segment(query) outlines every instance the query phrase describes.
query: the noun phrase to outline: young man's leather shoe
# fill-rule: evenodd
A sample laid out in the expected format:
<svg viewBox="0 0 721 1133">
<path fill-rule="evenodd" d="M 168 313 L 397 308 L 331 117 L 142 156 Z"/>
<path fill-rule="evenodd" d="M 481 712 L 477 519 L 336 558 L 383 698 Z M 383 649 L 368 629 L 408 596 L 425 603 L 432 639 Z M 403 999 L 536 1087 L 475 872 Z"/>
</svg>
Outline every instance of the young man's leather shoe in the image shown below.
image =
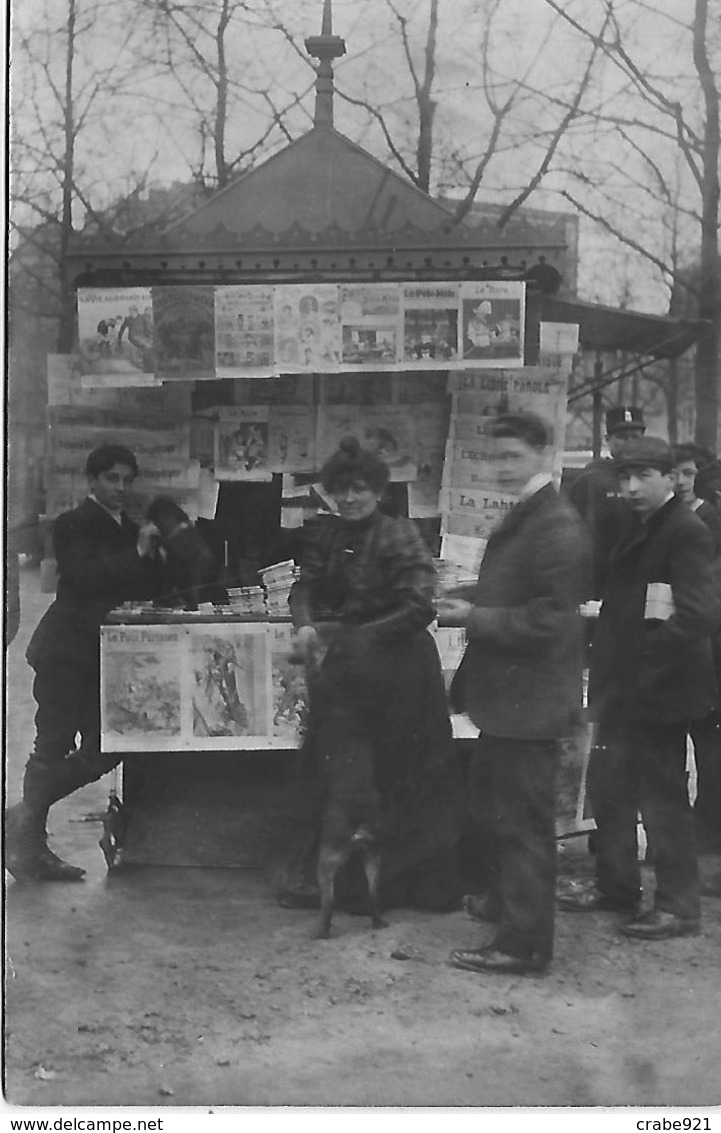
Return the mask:
<svg viewBox="0 0 721 1133">
<path fill-rule="evenodd" d="M 542 973 L 547 965 L 539 960 L 515 957 L 489 947 L 476 950 L 455 950 L 450 955 L 450 961 L 453 967 L 479 973 L 504 974 L 522 974 L 531 973 L 538 974 Z"/>
<path fill-rule="evenodd" d="M 678 937 L 699 935 L 700 927 L 699 919 L 684 919 L 664 910 L 652 909 L 622 926 L 620 930 L 623 934 L 636 939 L 647 940 L 660 940 Z"/>
</svg>

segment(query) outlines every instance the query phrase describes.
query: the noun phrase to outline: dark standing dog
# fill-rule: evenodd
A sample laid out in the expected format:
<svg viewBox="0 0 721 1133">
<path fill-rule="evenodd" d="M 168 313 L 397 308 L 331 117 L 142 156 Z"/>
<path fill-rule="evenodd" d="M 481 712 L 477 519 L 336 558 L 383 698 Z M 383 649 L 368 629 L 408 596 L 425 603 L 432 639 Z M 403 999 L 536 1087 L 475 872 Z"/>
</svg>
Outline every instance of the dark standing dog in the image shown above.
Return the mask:
<svg viewBox="0 0 721 1133">
<path fill-rule="evenodd" d="M 378 900 L 378 886 L 382 856 L 380 803 L 373 776 L 373 748 L 369 738 L 358 732 L 356 721 L 347 721 L 340 712 L 321 727 L 318 742 L 326 778 L 326 796 L 322 819 L 317 871 L 321 898 L 321 909 L 317 932 L 318 939 L 329 938 L 334 904 L 335 879 L 339 869 L 357 852 L 361 853 L 368 886 L 368 909 L 373 929 L 388 927 L 380 915 Z"/>
<path fill-rule="evenodd" d="M 361 854 L 368 886 L 368 908 L 373 928 L 388 927 L 379 914 L 378 887 L 382 856 L 382 824 L 380 800 L 375 782 L 373 744 L 369 729 L 358 719 L 358 714 L 336 704 L 323 712 L 314 740 L 324 780 L 324 798 L 317 865 L 317 876 L 321 898 L 321 909 L 316 935 L 320 940 L 329 938 L 334 905 L 335 881 L 339 869 L 357 852 Z M 309 696 L 323 699 L 323 678 L 321 664 L 325 651 L 322 646 L 305 653 L 304 657 Z"/>
</svg>

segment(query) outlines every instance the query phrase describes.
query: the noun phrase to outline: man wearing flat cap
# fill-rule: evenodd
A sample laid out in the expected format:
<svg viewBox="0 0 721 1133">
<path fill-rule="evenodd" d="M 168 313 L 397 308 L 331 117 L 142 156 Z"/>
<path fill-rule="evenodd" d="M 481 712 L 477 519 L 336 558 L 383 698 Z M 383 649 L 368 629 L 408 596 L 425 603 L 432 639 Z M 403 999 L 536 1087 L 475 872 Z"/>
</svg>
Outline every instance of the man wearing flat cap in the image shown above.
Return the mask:
<svg viewBox="0 0 721 1133">
<path fill-rule="evenodd" d="M 599 621 L 591 652 L 589 703 L 599 730 L 589 766 L 588 789 L 596 826 L 596 879 L 594 885 L 580 886 L 558 897 L 562 908 L 575 911 L 615 910 L 632 916 L 620 929 L 626 935 L 648 941 L 698 933 L 700 917 L 699 882 L 693 823 L 686 785 L 686 735 L 692 722 L 705 717 L 717 701 L 710 636 L 720 617 L 712 572 L 712 541 L 706 526 L 674 494 L 673 455 L 665 440 L 643 436 L 628 443 L 614 461 L 620 489 L 633 514 L 632 524 L 611 555 Z M 640 913 L 642 895 L 637 850 L 637 815 L 640 810 L 653 855 L 656 883 L 653 907 Z"/>
<path fill-rule="evenodd" d="M 570 488 L 569 497 L 587 526 L 591 540 L 593 557 L 592 590 L 589 598 L 602 599 L 609 558 L 614 547 L 630 523 L 631 512 L 619 489 L 612 462 L 628 442 L 642 437 L 646 429 L 641 408 L 617 405 L 606 412 L 606 440 L 611 456 L 591 461 Z"/>
</svg>

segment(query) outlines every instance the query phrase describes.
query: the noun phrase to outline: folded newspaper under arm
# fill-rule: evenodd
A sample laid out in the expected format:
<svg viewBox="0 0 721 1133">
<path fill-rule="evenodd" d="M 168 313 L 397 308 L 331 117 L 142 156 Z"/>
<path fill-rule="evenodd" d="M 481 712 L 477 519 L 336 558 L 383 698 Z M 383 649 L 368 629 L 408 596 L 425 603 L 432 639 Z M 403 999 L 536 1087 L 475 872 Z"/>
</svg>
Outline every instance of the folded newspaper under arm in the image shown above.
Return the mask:
<svg viewBox="0 0 721 1133">
<path fill-rule="evenodd" d="M 675 612 L 675 608 L 671 584 L 656 582 L 647 585 L 644 615 L 644 620 L 654 620 L 667 621 Z"/>
</svg>

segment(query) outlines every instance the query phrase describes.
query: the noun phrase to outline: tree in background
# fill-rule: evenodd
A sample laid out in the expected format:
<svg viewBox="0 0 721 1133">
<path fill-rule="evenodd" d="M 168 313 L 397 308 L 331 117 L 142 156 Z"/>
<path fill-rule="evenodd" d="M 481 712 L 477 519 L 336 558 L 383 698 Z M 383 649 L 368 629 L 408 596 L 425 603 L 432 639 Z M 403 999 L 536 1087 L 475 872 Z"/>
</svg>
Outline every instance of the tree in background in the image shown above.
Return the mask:
<svg viewBox="0 0 721 1133">
<path fill-rule="evenodd" d="M 647 6 L 640 0 L 630 0 L 620 8 L 606 0 L 612 33 L 601 45 L 606 68 L 597 106 L 587 117 L 595 132 L 595 144 L 576 151 L 563 171 L 570 181 L 560 194 L 577 210 L 652 266 L 674 298 L 677 313 L 679 292 L 688 289 L 699 318 L 707 323 L 695 349 L 696 442 L 716 449 L 719 419 L 718 365 L 721 336 L 721 268 L 718 238 L 719 208 L 719 90 L 716 77 L 721 69 L 721 24 L 709 22 L 709 0 L 695 0 L 692 14 L 684 4 L 654 11 L 654 25 L 666 46 L 663 72 L 653 61 L 642 35 L 649 28 Z M 581 42 L 596 42 L 594 29 L 576 16 L 577 6 L 544 0 L 577 34 Z"/>
</svg>

